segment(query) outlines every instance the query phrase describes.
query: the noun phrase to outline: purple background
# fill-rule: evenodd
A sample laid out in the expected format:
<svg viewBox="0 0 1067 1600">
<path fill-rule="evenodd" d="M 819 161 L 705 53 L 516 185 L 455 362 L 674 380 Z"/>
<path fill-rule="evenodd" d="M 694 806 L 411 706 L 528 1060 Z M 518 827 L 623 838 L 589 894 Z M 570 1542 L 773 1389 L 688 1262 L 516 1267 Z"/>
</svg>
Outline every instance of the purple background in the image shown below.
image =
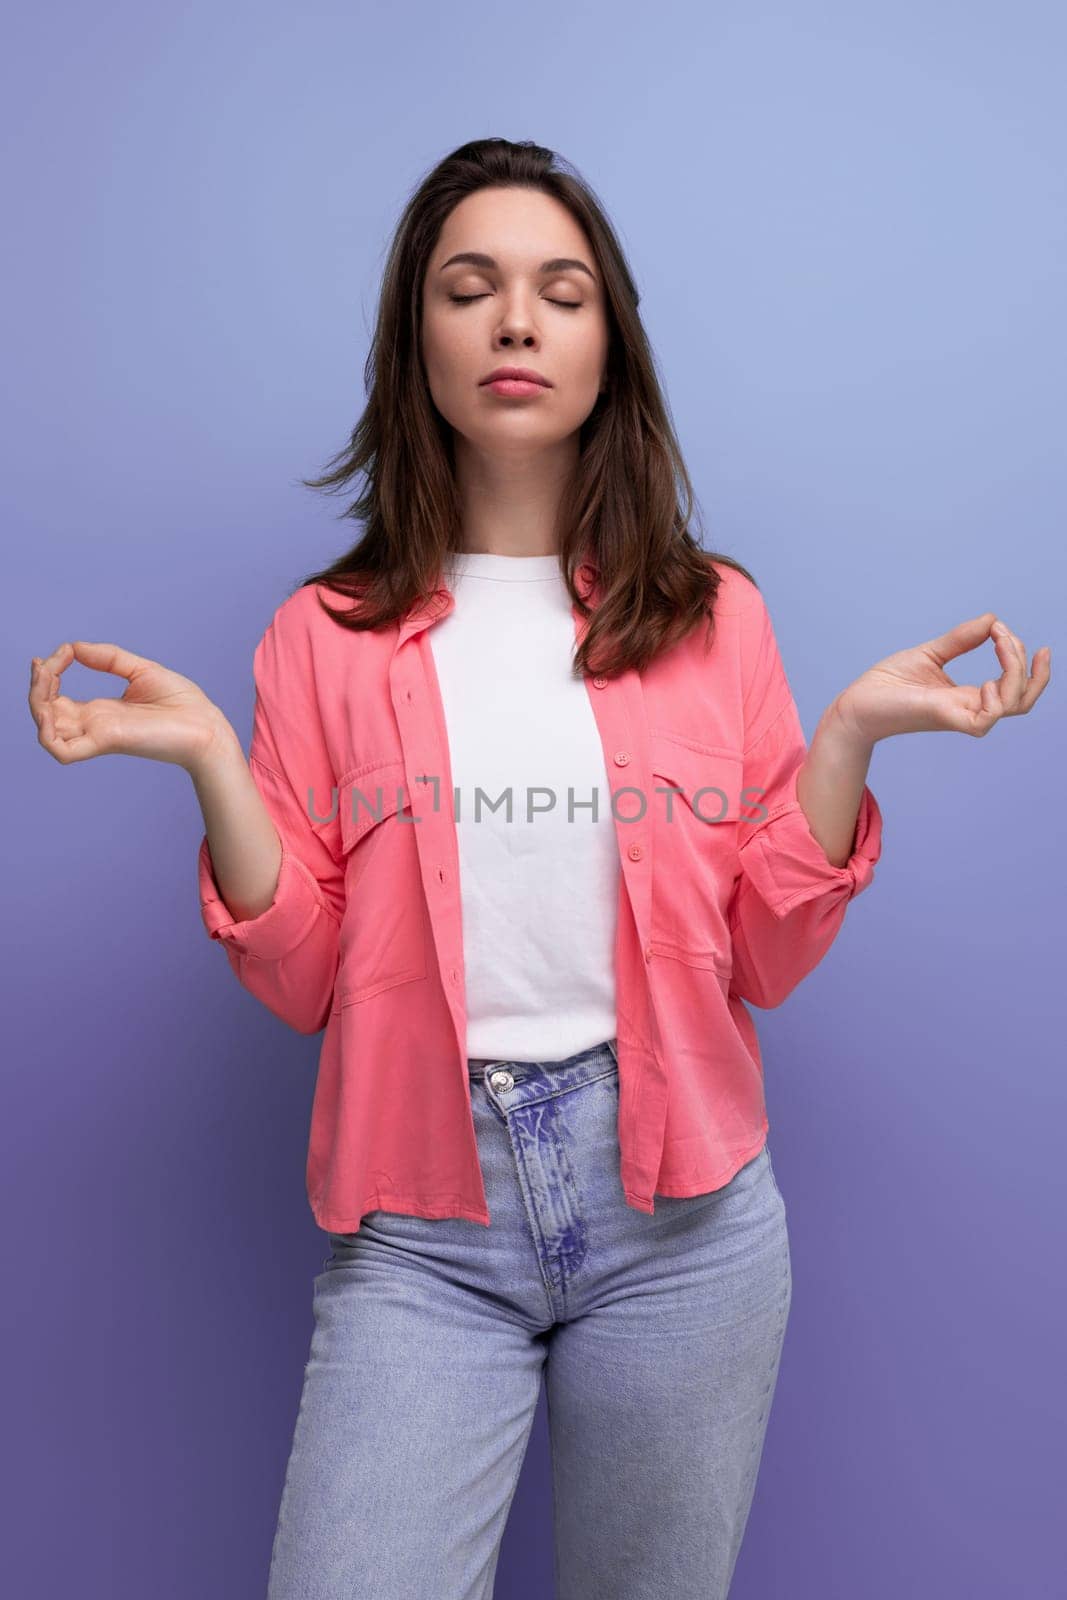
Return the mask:
<svg viewBox="0 0 1067 1600">
<path fill-rule="evenodd" d="M 749 564 L 765 591 L 809 737 L 825 703 L 869 664 L 989 608 L 1063 664 L 1065 130 L 1062 95 L 1067 24 L 1052 4 L 768 5 L 583 9 L 197 4 L 180 7 L 44 5 L 9 25 L 4 90 L 7 246 L 4 343 L 6 955 L 3 1139 L 6 1592 L 24 1597 L 260 1597 L 311 1329 L 311 1283 L 327 1249 L 304 1198 L 304 1158 L 319 1041 L 293 1034 L 242 991 L 200 924 L 194 870 L 202 823 L 190 781 L 176 768 L 121 757 L 62 768 L 38 747 L 26 704 L 30 657 L 74 636 L 117 641 L 194 677 L 248 739 L 254 642 L 294 581 L 350 540 L 336 503 L 300 488 L 354 424 L 383 250 L 405 195 L 429 165 L 466 137 L 535 137 L 568 155 L 593 183 L 622 231 L 712 545 Z M 869 778 L 887 822 L 883 860 L 831 953 L 782 1009 L 760 1014 L 776 1170 L 789 1209 L 795 1294 L 759 1483 L 733 1592 L 737 1599 L 1061 1594 L 1065 1423 L 1062 694 L 1055 680 L 1031 718 L 1003 721 L 984 741 L 951 734 L 894 739 L 876 748 Z M 497 1600 L 551 1595 L 550 1489 L 543 1400 L 500 1558 Z M 80 699 L 122 687 L 75 666 L 63 686 Z M 989 643 L 953 672 L 974 683 L 996 671 Z"/>
</svg>

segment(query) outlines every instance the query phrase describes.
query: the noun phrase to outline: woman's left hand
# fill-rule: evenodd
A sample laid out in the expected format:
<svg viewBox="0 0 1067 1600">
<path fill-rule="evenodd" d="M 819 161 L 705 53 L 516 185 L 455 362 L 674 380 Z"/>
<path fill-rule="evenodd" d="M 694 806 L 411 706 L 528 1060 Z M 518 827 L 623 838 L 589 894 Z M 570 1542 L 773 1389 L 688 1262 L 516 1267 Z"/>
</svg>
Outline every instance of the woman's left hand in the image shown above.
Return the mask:
<svg viewBox="0 0 1067 1600">
<path fill-rule="evenodd" d="M 871 744 L 895 734 L 925 731 L 955 731 L 982 738 L 1003 716 L 1028 714 L 1049 682 L 1051 653 L 1047 645 L 1035 652 L 1031 673 L 1027 673 L 1027 656 L 1023 642 L 989 611 L 919 645 L 891 655 L 876 663 L 845 689 L 830 708 L 834 719 L 858 742 Z M 980 646 L 987 638 L 992 638 L 1003 670 L 999 680 L 987 680 L 980 686 L 955 683 L 943 669 L 945 663 Z"/>
</svg>

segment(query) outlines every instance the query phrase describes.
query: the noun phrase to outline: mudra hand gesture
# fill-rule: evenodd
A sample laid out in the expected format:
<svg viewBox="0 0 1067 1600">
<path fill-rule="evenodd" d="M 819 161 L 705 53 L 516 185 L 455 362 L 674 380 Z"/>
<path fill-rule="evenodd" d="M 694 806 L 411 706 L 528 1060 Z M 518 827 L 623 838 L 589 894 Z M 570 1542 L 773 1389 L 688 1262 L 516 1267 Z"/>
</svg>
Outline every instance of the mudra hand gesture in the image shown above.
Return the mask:
<svg viewBox="0 0 1067 1600">
<path fill-rule="evenodd" d="M 926 731 L 955 731 L 982 738 L 1002 717 L 1029 713 L 1050 681 L 1050 647 L 1037 649 L 1028 675 L 1026 650 L 1020 638 L 989 611 L 915 647 L 889 655 L 868 669 L 837 697 L 833 709 L 843 728 L 857 741 L 871 744 L 896 734 Z M 1003 669 L 1000 678 L 986 680 L 980 685 L 958 684 L 943 670 L 946 663 L 978 647 L 991 637 Z"/>
<path fill-rule="evenodd" d="M 32 657 L 29 707 L 38 727 L 38 743 L 62 764 L 71 764 L 105 754 L 127 754 L 172 763 L 191 771 L 231 731 L 220 711 L 195 682 L 155 661 L 111 643 L 77 640 L 61 643 L 48 657 Z M 122 696 L 75 700 L 61 693 L 61 675 L 75 660 L 96 671 L 128 680 Z"/>
</svg>

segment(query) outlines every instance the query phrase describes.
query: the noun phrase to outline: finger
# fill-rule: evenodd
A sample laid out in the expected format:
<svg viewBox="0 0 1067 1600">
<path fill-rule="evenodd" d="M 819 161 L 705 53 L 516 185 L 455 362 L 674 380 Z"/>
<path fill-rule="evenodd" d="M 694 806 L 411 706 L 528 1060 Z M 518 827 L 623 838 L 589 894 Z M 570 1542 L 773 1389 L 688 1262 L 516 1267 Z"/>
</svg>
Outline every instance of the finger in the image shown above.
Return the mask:
<svg viewBox="0 0 1067 1600">
<path fill-rule="evenodd" d="M 29 706 L 38 729 L 39 740 L 45 731 L 45 720 L 48 713 L 48 703 L 38 683 L 37 679 L 33 677 L 28 697 Z"/>
<path fill-rule="evenodd" d="M 61 764 L 71 764 L 91 758 L 100 754 L 99 747 L 89 735 L 75 734 L 67 738 L 53 734 L 48 737 L 41 737 L 38 742 Z"/>
<path fill-rule="evenodd" d="M 1027 653 L 1024 643 L 1016 633 L 1008 628 L 1008 636 L 1011 640 L 1017 652 L 1021 670 L 1021 687 L 1020 692 L 1009 714 L 1018 714 L 1028 708 L 1029 702 L 1027 698 L 1030 690 L 1030 677 L 1027 666 Z"/>
<path fill-rule="evenodd" d="M 1008 626 L 1002 616 L 998 616 L 997 621 L 993 622 L 993 633 L 1005 635 L 1011 642 L 1024 671 L 1027 663 L 1027 654 L 1022 646 L 1022 640 Z"/>
<path fill-rule="evenodd" d="M 997 680 L 986 680 L 981 687 L 981 709 L 974 715 L 972 731 L 977 737 L 982 737 L 991 729 L 1004 713 Z"/>
<path fill-rule="evenodd" d="M 1035 652 L 1028 682 L 1020 703 L 1016 710 L 1016 714 L 1024 714 L 1030 710 L 1046 687 L 1050 679 L 1051 655 L 1050 647 L 1044 645 Z"/>
<path fill-rule="evenodd" d="M 988 611 L 979 616 L 960 623 L 946 632 L 927 641 L 925 646 L 941 668 L 948 661 L 977 647 L 991 635 L 992 626 L 997 619 L 997 613 Z"/>
<path fill-rule="evenodd" d="M 962 685 L 938 698 L 938 726 L 977 737 L 983 737 L 1002 715 L 997 682 L 993 680 L 987 680 L 980 685 Z"/>
<path fill-rule="evenodd" d="M 42 687 L 31 691 L 30 700 L 31 710 L 37 724 L 38 732 L 38 742 L 51 752 L 56 736 L 54 700 Z"/>
<path fill-rule="evenodd" d="M 31 683 L 28 699 L 38 730 L 38 742 L 58 759 L 70 759 L 72 754 L 72 736 L 76 723 L 79 728 L 83 725 L 82 705 L 60 694 L 61 672 L 75 660 L 72 643 L 64 642 L 55 648 L 47 657 L 31 657 Z M 76 745 L 78 760 L 92 752 Z"/>
<path fill-rule="evenodd" d="M 37 716 L 37 705 L 42 696 L 41 658 L 34 656 L 31 661 L 30 686 L 28 694 L 28 701 L 32 712 Z"/>
<path fill-rule="evenodd" d="M 1031 672 L 1027 673 L 1027 653 L 1021 638 L 1005 627 L 1007 635 L 1012 641 L 1021 663 L 1022 688 L 1018 697 L 1007 710 L 1005 714 L 1018 715 L 1029 711 L 1049 681 L 1050 673 L 1050 649 L 1046 646 L 1035 652 Z"/>
<path fill-rule="evenodd" d="M 1025 647 L 1021 639 L 1002 619 L 998 617 L 998 622 L 994 625 L 995 629 L 1002 628 L 1015 649 L 1023 671 L 1024 679 L 1027 675 L 1027 656 Z"/>
<path fill-rule="evenodd" d="M 70 644 L 64 642 L 46 657 L 33 657 L 31 664 L 31 692 L 37 691 L 38 696 L 43 696 L 53 693 L 62 673 L 74 658 Z"/>
<path fill-rule="evenodd" d="M 64 765 L 102 754 L 105 748 L 97 735 L 88 733 L 88 716 L 94 705 L 107 702 L 77 702 L 62 694 L 43 700 L 36 718 L 38 723 L 38 743 Z"/>
<path fill-rule="evenodd" d="M 56 738 L 68 739 L 86 730 L 97 707 L 115 704 L 110 700 L 100 700 L 84 702 L 74 700 L 65 695 L 58 695 L 49 702 Z"/>
<path fill-rule="evenodd" d="M 63 642 L 54 649 L 47 657 L 37 658 L 43 668 L 51 672 L 64 670 L 74 659 L 73 648 L 70 642 Z"/>
<path fill-rule="evenodd" d="M 38 724 L 39 732 L 42 725 L 42 718 L 53 696 L 53 683 L 58 684 L 58 678 L 50 670 L 47 664 L 52 658 L 35 658 L 31 667 L 31 679 L 28 700 L 31 712 Z"/>
<path fill-rule="evenodd" d="M 998 688 L 1003 715 L 1014 714 L 1022 698 L 1026 685 L 1026 668 L 1025 655 L 1020 642 L 1002 620 L 998 619 L 992 626 L 991 634 L 997 654 L 1003 668 Z"/>
<path fill-rule="evenodd" d="M 49 656 L 42 658 L 34 658 L 37 664 L 35 669 L 31 672 L 31 696 L 40 704 L 54 699 L 60 694 L 62 673 L 71 665 L 75 658 L 73 647 L 68 641 L 56 647 Z"/>
<path fill-rule="evenodd" d="M 53 669 L 57 664 L 72 648 L 69 642 L 64 642 L 57 646 L 47 657 L 34 657 L 33 660 Z"/>
</svg>

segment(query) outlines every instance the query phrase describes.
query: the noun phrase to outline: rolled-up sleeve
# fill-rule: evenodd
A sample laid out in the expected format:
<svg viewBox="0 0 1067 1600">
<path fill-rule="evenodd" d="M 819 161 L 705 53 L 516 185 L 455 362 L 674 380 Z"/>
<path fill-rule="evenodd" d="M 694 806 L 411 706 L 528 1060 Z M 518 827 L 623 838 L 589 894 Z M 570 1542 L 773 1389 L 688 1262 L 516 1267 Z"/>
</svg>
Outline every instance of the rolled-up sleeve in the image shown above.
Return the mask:
<svg viewBox="0 0 1067 1600">
<path fill-rule="evenodd" d="M 765 1009 L 779 1005 L 825 955 L 841 927 L 849 902 L 871 883 L 882 846 L 882 814 L 871 788 L 863 787 L 850 858 L 841 866 L 833 865 L 811 830 L 797 795 L 797 782 L 808 748 L 766 607 L 760 595 L 748 619 L 746 666 L 745 723 L 751 734 L 744 751 L 743 804 L 738 830 L 739 873 L 730 903 L 729 919 L 733 944 L 733 992 Z"/>
<path fill-rule="evenodd" d="M 335 778 L 315 697 L 307 629 L 281 608 L 256 647 L 253 664 L 255 695 L 249 765 L 252 777 L 277 830 L 283 853 L 273 903 L 257 916 L 237 921 L 230 913 L 217 882 L 206 832 L 201 839 L 198 860 L 199 901 L 203 923 L 210 937 L 222 945 L 238 981 L 275 1014 L 301 1033 L 315 1033 L 325 1025 L 331 1006 L 339 956 L 340 925 L 344 904 L 344 871 L 334 793 Z"/>
</svg>

